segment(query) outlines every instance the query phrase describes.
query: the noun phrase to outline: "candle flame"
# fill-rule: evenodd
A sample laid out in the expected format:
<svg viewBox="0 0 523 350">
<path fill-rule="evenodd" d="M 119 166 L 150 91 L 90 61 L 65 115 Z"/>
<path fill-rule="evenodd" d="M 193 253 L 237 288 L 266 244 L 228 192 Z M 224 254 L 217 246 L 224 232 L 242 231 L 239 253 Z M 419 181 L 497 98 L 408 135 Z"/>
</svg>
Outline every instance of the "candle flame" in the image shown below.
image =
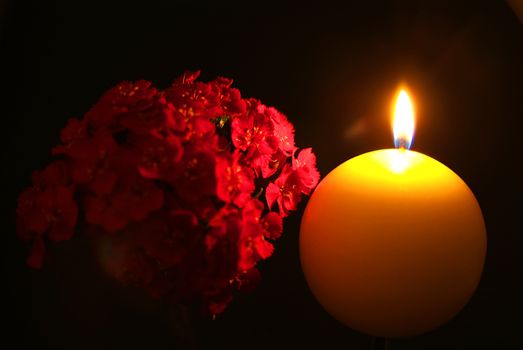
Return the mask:
<svg viewBox="0 0 523 350">
<path fill-rule="evenodd" d="M 414 113 L 412 104 L 407 92 L 403 89 L 401 89 L 397 97 L 393 117 L 393 127 L 394 143 L 396 148 L 410 149 L 414 132 Z"/>
</svg>

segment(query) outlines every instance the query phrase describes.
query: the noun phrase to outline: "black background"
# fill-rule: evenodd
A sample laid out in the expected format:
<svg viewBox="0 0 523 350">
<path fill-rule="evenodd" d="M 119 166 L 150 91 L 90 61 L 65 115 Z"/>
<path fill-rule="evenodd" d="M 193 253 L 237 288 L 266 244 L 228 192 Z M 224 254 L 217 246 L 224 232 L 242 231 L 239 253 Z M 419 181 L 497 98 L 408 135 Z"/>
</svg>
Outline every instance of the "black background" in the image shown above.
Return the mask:
<svg viewBox="0 0 523 350">
<path fill-rule="evenodd" d="M 141 3 L 98 1 L 20 1 L 2 2 L 0 22 L 3 98 L 1 131 L 4 214 L 3 248 L 4 284 L 2 341 L 14 341 L 14 348 L 63 349 L 177 348 L 190 343 L 201 349 L 323 348 L 370 349 L 370 338 L 344 327 L 329 316 L 311 296 L 301 271 L 297 246 L 301 210 L 286 220 L 284 236 L 277 244 L 274 256 L 260 265 L 264 280 L 254 293 L 238 297 L 215 321 L 199 319 L 176 326 L 172 314 L 165 308 L 113 283 L 98 270 L 86 240 L 76 239 L 53 248 L 54 260 L 41 271 L 32 271 L 24 265 L 27 247 L 17 240 L 13 226 L 17 194 L 30 183 L 30 173 L 51 161 L 50 151 L 68 117 L 82 115 L 105 90 L 122 80 L 148 79 L 162 89 L 186 69 L 201 69 L 203 81 L 220 75 L 232 78 L 244 97 L 256 97 L 286 113 L 295 126 L 298 146 L 313 146 L 323 176 L 340 163 L 363 152 L 393 146 L 388 116 L 391 100 L 399 82 L 408 83 L 417 106 L 417 128 L 413 148 L 439 160 L 459 174 L 475 193 L 484 213 L 488 235 L 488 251 L 484 274 L 475 296 L 459 315 L 440 328 L 419 337 L 392 341 L 391 349 L 457 349 L 488 348 L 523 349 L 523 252 L 521 164 L 523 103 L 523 26 L 505 2 L 371 2 L 355 5 L 325 1 L 307 4 L 182 1 L 145 1 Z"/>
</svg>

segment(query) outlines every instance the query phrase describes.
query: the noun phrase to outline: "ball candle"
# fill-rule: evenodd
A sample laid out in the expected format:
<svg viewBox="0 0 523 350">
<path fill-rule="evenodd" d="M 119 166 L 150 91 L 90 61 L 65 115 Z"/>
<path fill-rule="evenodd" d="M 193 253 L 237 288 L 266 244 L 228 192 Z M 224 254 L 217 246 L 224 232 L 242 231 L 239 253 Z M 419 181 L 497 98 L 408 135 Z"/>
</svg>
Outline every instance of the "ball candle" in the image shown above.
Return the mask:
<svg viewBox="0 0 523 350">
<path fill-rule="evenodd" d="M 303 272 L 313 294 L 323 307 L 335 318 L 351 328 L 377 337 L 402 337 L 420 334 L 440 326 L 460 311 L 473 294 L 481 277 L 486 251 L 486 230 L 480 208 L 472 192 L 460 177 L 443 164 L 424 154 L 409 150 L 414 130 L 414 116 L 411 101 L 403 89 L 398 95 L 394 115 L 394 135 L 397 148 L 374 151 L 353 158 L 338 166 L 322 180 L 311 197 L 303 215 L 300 231 L 300 256 Z"/>
</svg>

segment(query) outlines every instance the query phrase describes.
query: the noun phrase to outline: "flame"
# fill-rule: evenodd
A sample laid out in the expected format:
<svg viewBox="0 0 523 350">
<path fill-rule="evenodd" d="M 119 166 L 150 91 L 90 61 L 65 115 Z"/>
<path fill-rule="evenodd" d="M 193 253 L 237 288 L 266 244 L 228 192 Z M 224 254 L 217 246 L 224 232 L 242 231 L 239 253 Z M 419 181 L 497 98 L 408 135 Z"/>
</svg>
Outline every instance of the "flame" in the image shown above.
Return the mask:
<svg viewBox="0 0 523 350">
<path fill-rule="evenodd" d="M 407 92 L 403 89 L 401 89 L 397 97 L 393 117 L 393 127 L 394 143 L 396 148 L 410 149 L 414 132 L 414 113 L 412 104 Z"/>
</svg>

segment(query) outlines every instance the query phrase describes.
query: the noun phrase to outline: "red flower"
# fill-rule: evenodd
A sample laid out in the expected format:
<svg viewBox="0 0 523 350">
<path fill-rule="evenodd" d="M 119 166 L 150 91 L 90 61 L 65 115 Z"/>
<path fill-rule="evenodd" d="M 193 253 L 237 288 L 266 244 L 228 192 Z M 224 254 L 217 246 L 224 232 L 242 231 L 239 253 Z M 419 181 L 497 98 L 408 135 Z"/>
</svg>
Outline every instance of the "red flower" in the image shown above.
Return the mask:
<svg viewBox="0 0 523 350">
<path fill-rule="evenodd" d="M 72 178 L 75 183 L 86 183 L 92 180 L 98 170 L 103 169 L 107 164 L 107 160 L 115 154 L 118 150 L 118 146 L 110 133 L 106 130 L 102 129 L 95 133 L 93 137 L 89 137 L 79 138 L 65 145 L 53 148 L 53 154 L 62 154 L 66 156 L 70 159 L 72 166 Z"/>
<path fill-rule="evenodd" d="M 273 107 L 266 107 L 261 104 L 258 108 L 258 112 L 267 115 L 273 123 L 273 135 L 277 138 L 280 151 L 286 156 L 290 156 L 296 148 L 294 144 L 294 128 L 292 124 L 288 121 L 285 115 L 281 113 Z"/>
<path fill-rule="evenodd" d="M 264 156 L 259 159 L 257 164 L 261 170 L 262 177 L 267 178 L 276 173 L 282 166 L 290 155 L 292 155 L 296 148 L 294 144 L 294 128 L 284 115 L 272 107 L 266 107 L 262 105 L 258 105 L 258 112 L 264 114 L 268 120 L 271 120 L 273 124 L 273 135 L 278 141 L 278 150 L 269 156 Z"/>
<path fill-rule="evenodd" d="M 60 138 L 63 143 L 69 144 L 77 140 L 86 138 L 88 136 L 87 132 L 87 128 L 85 122 L 76 118 L 70 118 L 65 128 L 61 130 Z"/>
<path fill-rule="evenodd" d="M 48 234 L 49 238 L 54 241 L 61 241 L 70 239 L 73 235 L 75 226 L 77 221 L 78 209 L 75 201 L 73 197 L 74 193 L 74 188 L 70 187 L 64 187 L 60 186 L 50 190 L 44 191 L 39 199 L 40 205 L 46 208 L 47 213 L 50 226 Z"/>
<path fill-rule="evenodd" d="M 210 118 L 202 117 L 195 117 L 187 122 L 187 127 L 183 138 L 187 141 L 196 143 L 197 142 L 201 142 L 205 143 L 209 142 L 211 144 L 216 142 L 213 137 L 215 131 L 215 127 Z"/>
<path fill-rule="evenodd" d="M 35 186 L 35 190 L 29 192 L 29 197 L 21 198 L 27 201 L 23 204 L 32 206 L 31 214 L 34 214 L 31 220 L 27 220 L 28 223 L 33 223 L 34 232 L 38 234 L 44 233 L 41 230 L 44 226 L 41 221 L 44 215 L 46 223 L 44 231 L 48 232 L 49 238 L 54 241 L 59 241 L 66 240 L 72 237 L 77 220 L 78 210 L 76 203 L 73 197 L 74 193 L 74 188 L 70 182 L 70 177 L 66 163 L 59 161 L 50 165 L 42 172 L 36 172 L 33 176 L 33 181 Z"/>
<path fill-rule="evenodd" d="M 299 201 L 300 201 L 302 192 L 305 190 L 302 183 L 299 173 L 293 170 L 289 165 L 285 165 L 279 177 L 273 182 L 269 183 L 266 192 L 266 198 L 269 209 L 273 207 L 274 203 L 277 202 L 278 204 L 280 215 L 284 217 L 288 216 L 289 211 L 295 210 Z"/>
<path fill-rule="evenodd" d="M 271 208 L 276 201 L 279 207 L 280 213 L 283 217 L 287 216 L 289 211 L 296 209 L 302 193 L 308 195 L 317 184 L 320 176 L 316 168 L 316 159 L 310 148 L 302 150 L 295 159 L 293 156 L 292 167 L 286 165 L 281 174 L 275 182 L 268 185 L 266 193 L 266 197 L 269 208 Z"/>
<path fill-rule="evenodd" d="M 165 137 L 152 135 L 145 135 L 137 139 L 134 146 L 137 156 L 138 170 L 143 177 L 151 179 L 169 179 L 174 172 L 183 155 L 183 150 L 180 138 L 173 134 L 169 134 Z"/>
<path fill-rule="evenodd" d="M 70 181 L 67 166 L 64 162 L 51 163 L 44 171 L 33 173 L 33 187 L 26 190 L 19 197 L 17 212 L 17 232 L 20 238 L 27 240 L 34 240 L 33 249 L 28 261 L 31 266 L 39 268 L 42 264 L 44 255 L 43 238 L 45 233 L 52 241 L 63 241 L 71 238 L 77 221 L 78 209 L 73 197 L 74 187 L 70 185 Z"/>
<path fill-rule="evenodd" d="M 225 238 L 227 242 L 224 247 L 228 250 L 233 249 L 226 252 L 234 258 L 235 252 L 235 248 L 241 229 L 241 218 L 239 210 L 233 206 L 226 204 L 217 212 L 209 222 L 209 226 L 212 230 L 205 236 L 205 244 L 208 252 L 209 251 L 215 250 L 217 246 Z"/>
<path fill-rule="evenodd" d="M 262 157 L 260 157 L 256 163 L 257 167 L 261 169 L 261 174 L 264 179 L 270 177 L 279 171 L 286 162 L 288 158 L 282 151 L 278 149 L 274 154 Z"/>
<path fill-rule="evenodd" d="M 239 248 L 240 256 L 238 263 L 238 267 L 239 271 L 246 271 L 254 267 L 258 260 L 267 258 L 272 255 L 273 249 L 273 245 L 264 239 L 263 229 L 260 223 L 260 217 L 264 207 L 263 203 L 257 199 L 253 199 L 246 204 L 242 211 L 242 230 L 240 236 Z"/>
<path fill-rule="evenodd" d="M 226 155 L 218 157 L 216 161 L 216 168 L 215 172 L 217 185 L 216 192 L 218 198 L 227 203 L 233 203 L 239 207 L 242 207 L 249 199 L 254 189 L 254 176 L 252 170 L 245 166 L 240 152 L 234 152 L 232 156 Z"/>
<path fill-rule="evenodd" d="M 189 248 L 191 243 L 198 235 L 199 228 L 197 218 L 191 211 L 185 210 L 174 210 L 166 215 L 160 215 L 145 221 L 138 226 L 136 238 L 137 244 L 143 248 L 146 254 L 157 262 L 160 269 L 167 269 L 179 264 L 186 254 L 190 254 Z"/>
<path fill-rule="evenodd" d="M 232 123 L 232 141 L 235 147 L 246 152 L 246 160 L 254 169 L 257 174 L 260 173 L 263 165 L 267 164 L 266 159 L 276 152 L 278 145 L 278 140 L 273 133 L 273 123 L 262 114 L 258 112 L 258 108 L 259 102 L 255 100 L 249 100 L 250 108 L 247 114 L 234 119 Z"/>
<path fill-rule="evenodd" d="M 211 119 L 224 113 L 220 105 L 219 89 L 213 89 L 213 85 L 209 83 L 196 82 L 195 80 L 199 76 L 199 72 L 186 72 L 180 79 L 176 80 L 170 88 L 166 89 L 165 94 L 166 100 L 172 103 L 176 111 L 177 115 L 187 122 L 194 118 L 203 117 Z"/>
<path fill-rule="evenodd" d="M 184 85 L 186 84 L 189 85 L 193 83 L 197 80 L 200 75 L 200 71 L 198 70 L 196 71 L 186 71 L 173 82 L 173 86 Z"/>
<path fill-rule="evenodd" d="M 185 148 L 183 157 L 172 178 L 171 183 L 176 190 L 179 197 L 183 200 L 189 202 L 195 202 L 199 200 L 203 197 L 215 195 L 216 188 L 215 167 L 216 158 L 212 148 L 203 146 L 188 144 Z"/>
<path fill-rule="evenodd" d="M 319 180 L 320 175 L 316 167 L 316 158 L 312 151 L 311 147 L 300 151 L 297 158 L 292 157 L 292 167 L 294 171 L 296 171 L 301 182 L 302 192 L 307 195 L 315 188 Z"/>
<path fill-rule="evenodd" d="M 221 108 L 223 114 L 227 115 L 234 116 L 238 114 L 245 113 L 246 109 L 246 103 L 241 99 L 241 95 L 238 89 L 232 88 L 230 87 L 233 81 L 227 78 L 219 77 L 212 84 L 217 87 L 218 93 L 218 97 Z"/>
<path fill-rule="evenodd" d="M 204 267 L 201 272 L 203 274 L 197 279 L 199 285 L 205 290 L 210 288 L 210 292 L 214 294 L 221 289 L 228 288 L 231 280 L 237 272 L 237 263 L 239 256 L 239 248 L 238 244 L 242 227 L 242 221 L 241 214 L 238 209 L 231 205 L 226 204 L 219 210 L 209 223 L 210 230 L 205 237 L 204 241 L 206 249 L 204 261 Z"/>
<path fill-rule="evenodd" d="M 275 212 L 270 212 L 262 218 L 261 223 L 263 231 L 265 237 L 273 240 L 277 239 L 281 236 L 283 229 L 283 222 L 282 217 Z"/>
<path fill-rule="evenodd" d="M 152 99 L 143 101 L 133 109 L 121 114 L 119 120 L 120 124 L 134 133 L 145 134 L 159 129 L 166 130 L 183 130 L 185 124 L 183 120 L 175 118 L 175 111 L 173 105 L 166 102 L 165 98 L 161 96 L 156 96 Z"/>
<path fill-rule="evenodd" d="M 156 89 L 152 87 L 150 82 L 141 80 L 135 83 L 126 81 L 119 84 L 105 93 L 103 97 L 85 114 L 85 119 L 88 123 L 96 128 L 105 127 L 115 128 L 117 121 L 117 117 L 133 111 L 138 112 L 145 107 L 149 106 L 150 102 L 157 93 Z"/>
<path fill-rule="evenodd" d="M 18 198 L 17 217 L 17 233 L 20 238 L 27 241 L 44 234 L 49 228 L 50 224 L 46 215 L 46 211 L 38 205 L 40 195 L 42 190 L 32 187 L 23 191 Z"/>
<path fill-rule="evenodd" d="M 122 229 L 131 221 L 139 221 L 145 219 L 149 213 L 161 208 L 163 204 L 163 191 L 158 188 L 152 181 L 141 178 L 138 174 L 132 172 L 121 178 L 111 193 L 105 195 L 99 196 L 92 194 L 85 196 L 85 216 L 88 223 L 102 226 L 107 232 L 115 232 Z"/>
<path fill-rule="evenodd" d="M 31 267 L 40 267 L 45 257 L 45 242 L 71 239 L 79 216 L 86 226 L 83 230 L 106 242 L 99 256 L 106 271 L 120 281 L 143 289 L 152 297 L 179 303 L 200 303 L 203 308 L 213 314 L 221 313 L 231 301 L 235 292 L 252 289 L 259 280 L 258 262 L 272 255 L 274 248 L 271 242 L 281 236 L 283 229 L 283 217 L 296 208 L 302 197 L 312 191 L 319 179 L 315 157 L 310 148 L 296 152 L 293 126 L 283 114 L 255 99 L 242 99 L 240 92 L 232 86 L 232 79 L 219 78 L 209 83 L 197 81 L 200 72 L 186 72 L 167 89 L 159 91 L 146 81 L 123 82 L 111 89 L 81 118 L 71 118 L 60 134 L 61 144 L 52 150 L 63 159 L 33 175 L 33 186 L 20 193 L 17 210 L 17 234 L 32 245 L 27 262 Z M 266 204 L 257 198 L 265 191 Z M 276 202 L 280 211 L 271 211 Z"/>
</svg>

